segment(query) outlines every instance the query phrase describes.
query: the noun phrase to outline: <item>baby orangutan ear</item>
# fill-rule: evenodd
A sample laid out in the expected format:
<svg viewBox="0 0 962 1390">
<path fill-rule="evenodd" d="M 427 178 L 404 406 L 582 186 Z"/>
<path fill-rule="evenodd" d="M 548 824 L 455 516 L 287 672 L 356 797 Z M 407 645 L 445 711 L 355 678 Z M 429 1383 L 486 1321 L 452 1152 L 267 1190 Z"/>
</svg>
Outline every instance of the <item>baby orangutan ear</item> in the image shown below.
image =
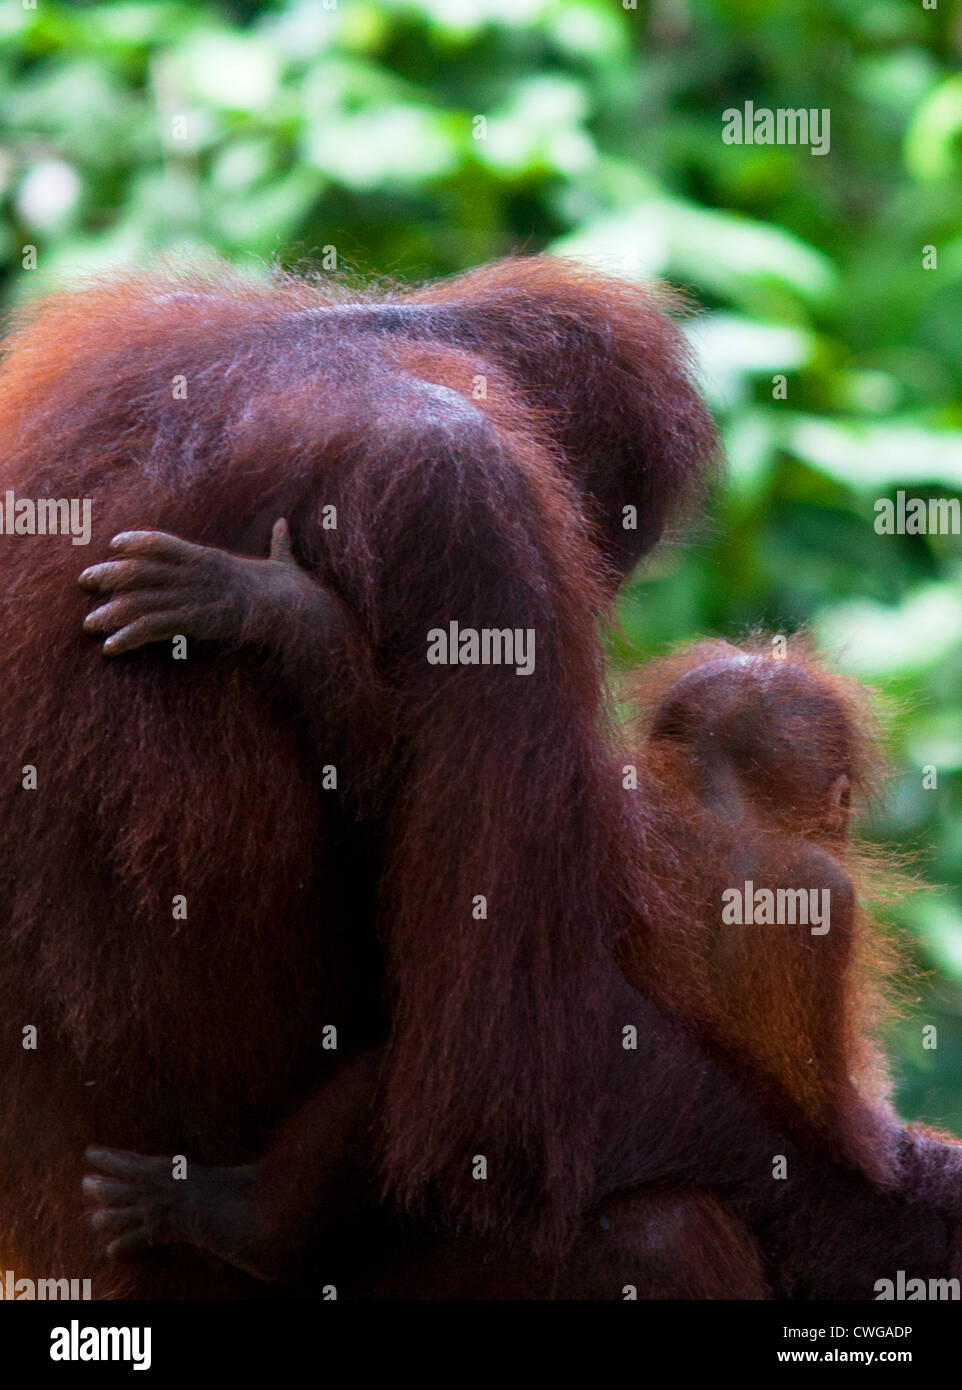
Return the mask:
<svg viewBox="0 0 962 1390">
<path fill-rule="evenodd" d="M 841 774 L 834 781 L 829 789 L 827 824 L 829 832 L 842 838 L 847 838 L 849 818 L 851 809 L 851 780 L 847 774 Z"/>
</svg>

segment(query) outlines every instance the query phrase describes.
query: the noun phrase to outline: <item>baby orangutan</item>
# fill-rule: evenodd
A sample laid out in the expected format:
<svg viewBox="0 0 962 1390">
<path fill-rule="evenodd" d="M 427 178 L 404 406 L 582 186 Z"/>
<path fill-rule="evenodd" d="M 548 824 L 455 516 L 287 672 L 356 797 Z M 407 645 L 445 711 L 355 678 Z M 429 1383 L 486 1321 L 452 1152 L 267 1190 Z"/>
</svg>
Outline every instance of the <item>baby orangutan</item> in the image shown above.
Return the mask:
<svg viewBox="0 0 962 1390">
<path fill-rule="evenodd" d="M 852 881 L 849 830 L 851 799 L 872 785 L 877 762 L 864 690 L 819 668 L 807 653 L 787 659 L 708 641 L 691 651 L 653 666 L 640 678 L 637 691 L 650 708 L 640 781 L 658 808 L 656 820 L 669 853 L 663 871 L 668 909 L 661 921 L 632 940 L 626 952 L 630 978 L 644 981 L 674 1008 L 682 1009 L 706 1034 L 752 1067 L 786 1107 L 853 1160 L 875 1166 L 866 1127 L 874 1132 L 860 1094 L 877 1104 L 883 1091 L 877 1054 L 863 1035 L 879 1002 L 878 989 L 866 990 L 864 965 L 886 965 L 885 952 L 861 922 Z"/>
<path fill-rule="evenodd" d="M 664 885 L 662 912 L 623 944 L 622 961 L 628 980 L 649 990 L 661 1007 L 687 1015 L 708 1048 L 718 1048 L 753 1077 L 752 1088 L 767 1110 L 805 1147 L 863 1175 L 878 1190 L 884 1234 L 878 1249 L 892 1252 L 877 1271 L 884 1275 L 906 1236 L 893 1205 L 891 1226 L 882 1214 L 883 1193 L 900 1194 L 908 1204 L 931 1202 L 952 1213 L 952 1230 L 936 1225 L 908 1254 L 938 1274 L 959 1273 L 957 1164 L 962 1151 L 953 1136 L 899 1123 L 889 1102 L 890 1079 L 876 1034 L 886 1008 L 884 985 L 896 961 L 893 948 L 873 931 L 858 903 L 859 871 L 872 862 L 848 843 L 852 801 L 863 801 L 876 785 L 880 764 L 866 692 L 854 682 L 827 673 L 798 640 L 788 660 L 761 645 L 743 649 L 712 641 L 650 667 L 638 678 L 635 694 L 645 706 L 637 786 L 653 808 L 652 869 Z M 823 1226 L 813 1238 L 823 1242 L 824 1287 L 803 1275 L 803 1287 L 819 1296 L 846 1296 L 842 1271 L 857 1269 L 862 1232 L 849 1250 Z M 813 1212 L 787 1202 L 782 1218 L 791 1244 Z M 773 1283 L 792 1289 L 792 1259 L 776 1255 Z M 763 1223 L 767 1249 L 780 1250 L 778 1230 Z M 751 1227 L 761 1230 L 748 1209 L 735 1202 Z M 924 1221 L 918 1206 L 905 1219 Z"/>
</svg>

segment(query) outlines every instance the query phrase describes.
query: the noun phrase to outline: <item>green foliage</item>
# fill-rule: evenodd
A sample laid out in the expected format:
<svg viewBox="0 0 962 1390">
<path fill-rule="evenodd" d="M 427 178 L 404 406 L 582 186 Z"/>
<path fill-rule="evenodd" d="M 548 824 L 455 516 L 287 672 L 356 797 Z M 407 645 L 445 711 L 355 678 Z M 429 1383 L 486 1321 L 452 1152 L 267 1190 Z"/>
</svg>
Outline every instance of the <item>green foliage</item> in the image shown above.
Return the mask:
<svg viewBox="0 0 962 1390">
<path fill-rule="evenodd" d="M 35 11 L 10 4 L 0 9 L 0 272 L 7 304 L 71 276 L 123 263 L 215 250 L 240 264 L 309 261 L 336 250 L 340 267 L 413 278 L 456 270 L 515 249 L 569 251 L 630 275 L 677 280 L 703 311 L 689 326 L 723 430 L 730 464 L 706 529 L 659 556 L 623 597 L 614 659 L 635 662 L 696 634 L 811 628 L 842 665 L 876 685 L 888 701 L 895 780 L 875 834 L 924 852 L 919 871 L 934 887 L 897 911 L 932 979 L 897 1037 L 907 1109 L 962 1127 L 962 541 L 954 536 L 876 534 L 875 503 L 880 497 L 955 495 L 962 485 L 962 80 L 956 71 L 962 34 L 950 3 L 926 10 L 920 0 L 642 0 L 631 10 L 613 0 L 347 0 L 328 10 L 321 2 L 70 4 L 44 0 Z M 744 104 L 831 110 L 831 153 L 817 157 L 801 146 L 722 143 L 722 111 Z M 940 1021 L 939 1051 L 920 1049 L 921 1022 Z M 38 247 L 38 270 L 21 270 L 24 245 Z M 938 788 L 923 790 L 922 767 L 937 768 Z M 923 247 L 937 248 L 937 269 L 924 268 Z"/>
</svg>

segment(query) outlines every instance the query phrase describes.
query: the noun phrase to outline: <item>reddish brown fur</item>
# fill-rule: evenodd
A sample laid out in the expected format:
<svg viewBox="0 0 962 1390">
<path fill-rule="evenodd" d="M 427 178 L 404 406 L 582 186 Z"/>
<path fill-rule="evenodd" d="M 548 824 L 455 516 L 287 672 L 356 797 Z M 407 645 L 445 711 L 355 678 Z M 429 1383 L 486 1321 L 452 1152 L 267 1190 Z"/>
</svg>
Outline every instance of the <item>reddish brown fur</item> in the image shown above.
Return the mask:
<svg viewBox="0 0 962 1390">
<path fill-rule="evenodd" d="M 82 1149 L 91 1142 L 221 1164 L 261 1155 L 276 1127 L 353 1058 L 388 1041 L 374 1139 L 388 1196 L 466 1234 L 461 1273 L 486 1241 L 524 1252 L 521 1282 L 536 1288 L 550 1253 L 582 1249 L 584 1210 L 637 1183 L 660 1185 L 620 1208 L 616 1249 L 634 1260 L 643 1296 L 656 1296 L 663 1273 L 701 1297 L 720 1287 L 696 1252 L 707 1240 L 746 1297 L 764 1291 L 757 1248 L 780 1250 L 779 1286 L 861 1293 L 883 1247 L 916 1250 L 944 1273 L 946 1218 L 959 1190 L 953 1153 L 935 1152 L 916 1193 L 925 1210 L 901 1213 L 903 1131 L 891 1123 L 879 1145 L 894 1196 L 884 1198 L 853 1156 L 839 1169 L 771 1090 L 771 1119 L 753 1102 L 748 1067 L 691 1039 L 698 1001 L 664 992 L 683 1017 L 630 992 L 612 969 L 611 945 L 675 909 L 672 888 L 662 851 L 677 827 L 670 794 L 625 799 L 607 731 L 596 629 L 617 574 L 650 545 L 710 454 L 711 428 L 687 377 L 679 337 L 645 294 L 546 260 L 496 267 L 374 309 L 294 281 L 252 288 L 228 276 L 136 278 L 41 305 L 13 338 L 0 379 L 2 485 L 22 496 L 92 496 L 95 544 L 82 555 L 63 538 L 2 539 L 6 679 L 0 698 L 7 768 L 37 763 L 40 789 L 27 793 L 9 776 L 0 803 L 6 839 L 0 1014 L 5 1029 L 0 1220 L 8 1263 L 26 1273 L 93 1275 L 96 1295 L 253 1293 L 245 1276 L 213 1271 L 189 1248 L 164 1249 L 124 1267 L 94 1258 L 78 1217 Z M 333 655 L 308 631 L 298 640 L 312 710 L 295 703 L 291 670 L 270 651 L 197 647 L 183 664 L 157 646 L 108 663 L 80 629 L 86 605 L 74 579 L 120 529 L 151 527 L 245 554 L 264 555 L 276 517 L 289 517 L 299 561 L 346 602 L 357 628 Z M 538 669 L 525 679 L 502 667 L 428 667 L 425 634 L 452 618 L 469 627 L 534 627 Z M 792 1200 L 786 1204 L 766 1175 L 774 1151 L 792 1155 Z M 606 1254 L 589 1240 L 596 1261 L 575 1288 L 608 1288 Z M 318 763 L 342 769 L 340 792 L 321 791 Z M 338 1024 L 340 1053 L 322 1051 L 321 1028 Z M 38 1052 L 18 1046 L 24 1023 L 40 1027 Z M 490 1180 L 471 1181 L 470 1158 L 486 1154 Z M 621 1049 L 621 1027 L 638 1026 L 639 1050 Z M 841 1243 L 825 1264 L 813 1230 Z M 622 528 L 625 505 L 640 505 L 640 530 Z M 171 899 L 188 895 L 188 922 L 172 920 Z M 323 505 L 338 506 L 338 530 L 321 528 Z M 172 400 L 173 377 L 187 378 L 188 401 Z M 488 920 L 470 914 L 477 893 L 488 896 Z"/>
<path fill-rule="evenodd" d="M 775 1078 L 778 1087 L 816 1129 L 827 1128 L 834 1143 L 851 1128 L 850 1144 L 865 1151 L 865 1122 L 852 1090 L 853 1075 L 873 1102 L 888 1101 L 890 1086 L 881 1069 L 879 1027 L 887 1014 L 886 988 L 898 962 L 890 946 L 858 907 L 871 885 L 879 892 L 880 859 L 858 851 L 847 834 L 851 805 L 862 807 L 877 787 L 881 766 L 867 694 L 856 682 L 826 672 L 800 638 L 794 638 L 791 660 L 780 659 L 761 640 L 737 649 L 724 642 L 705 642 L 677 657 L 653 664 L 635 682 L 635 696 L 649 712 L 644 760 L 646 791 L 673 851 L 671 876 L 678 912 L 666 914 L 657 931 L 641 933 L 632 944 L 637 957 L 630 976 L 646 979 L 671 1006 L 694 1014 L 735 1052 Z M 797 885 L 830 890 L 834 925 L 823 938 L 807 932 L 721 924 L 722 891 L 747 879 L 762 887 Z M 730 770 L 735 784 L 721 791 L 738 801 L 738 816 L 728 807 L 716 814 L 703 801 L 706 785 Z M 846 805 L 836 815 L 828 808 L 832 785 L 839 776 L 847 779 Z"/>
<path fill-rule="evenodd" d="M 416 310 L 396 331 L 327 289 L 288 280 L 263 288 L 224 275 L 133 277 L 34 306 L 10 341 L 0 382 L 2 486 L 20 495 L 92 497 L 95 540 L 85 553 L 62 538 L 5 538 L 0 553 L 5 600 L 2 717 L 8 769 L 37 763 L 40 790 L 26 793 L 11 772 L 0 805 L 6 838 L 0 1014 L 15 1043 L 6 1050 L 0 1230 L 21 1269 L 92 1274 L 99 1288 L 161 1292 L 211 1287 L 211 1275 L 184 1252 L 127 1275 L 91 1264 L 77 1210 L 81 1150 L 89 1140 L 220 1163 L 259 1151 L 273 1125 L 331 1071 L 319 1028 L 338 1023 L 343 1057 L 382 1037 L 381 1009 L 372 983 L 373 887 L 379 879 L 393 1032 L 383 1091 L 382 1169 L 387 1190 L 402 1203 L 420 1204 L 434 1191 L 448 1215 L 479 1230 L 522 1229 L 552 1243 L 562 1239 L 596 1187 L 607 949 L 624 907 L 613 862 L 624 816 L 600 731 L 601 668 L 595 630 L 607 583 L 566 477 L 594 475 L 594 438 L 617 450 L 626 481 L 623 501 L 646 503 L 645 532 L 624 543 L 619 510 L 599 517 L 625 563 L 648 544 L 704 457 L 711 430 L 686 377 L 678 335 L 640 293 L 554 262 L 515 263 L 405 301 Z M 120 529 L 154 527 L 241 552 L 264 555 L 273 519 L 288 516 L 300 559 L 349 603 L 365 639 L 318 680 L 317 694 L 345 791 L 325 798 L 278 673 L 254 653 L 195 650 L 184 664 L 155 648 L 109 664 L 79 628 L 86 607 L 74 579 Z M 524 680 L 503 668 L 428 668 L 425 633 L 455 617 L 464 625 L 536 628 L 538 671 Z M 446 346 L 427 305 L 465 303 Z M 472 1183 L 467 1164 L 475 1151 L 488 1154 L 493 1181 Z M 23 1023 L 39 1025 L 39 1052 L 16 1045 Z M 321 505 L 337 504 L 339 530 L 321 530 Z M 188 894 L 188 924 L 170 918 L 175 894 Z M 472 920 L 474 894 L 489 896 L 489 921 Z M 487 402 L 470 399 L 477 375 L 488 378 Z M 188 401 L 172 400 L 173 377 L 187 378 Z M 512 350 L 500 350 L 507 315 Z"/>
<path fill-rule="evenodd" d="M 866 1175 L 880 1191 L 905 1191 L 905 1158 L 912 1144 L 947 1144 L 945 1162 L 956 1175 L 942 1190 L 947 1210 L 959 1199 L 962 1150 L 955 1139 L 932 1130 L 903 1131 L 890 1106 L 891 1085 L 879 1035 L 890 980 L 898 961 L 892 946 L 874 930 L 859 902 L 872 880 L 899 876 L 849 843 L 849 811 L 869 799 L 882 770 L 866 693 L 854 682 L 827 672 L 798 637 L 787 660 L 761 640 L 740 648 L 710 641 L 652 666 L 634 680 L 634 694 L 644 713 L 638 729 L 641 794 L 660 834 L 649 842 L 648 871 L 667 887 L 657 921 L 645 924 L 620 946 L 627 977 L 667 1008 L 689 1017 L 708 1046 L 718 1046 L 752 1074 L 755 1090 L 795 1136 Z M 722 921 L 723 892 L 748 880 L 758 888 L 827 889 L 831 896 L 831 930 L 816 936 L 807 925 L 743 925 Z M 919 1241 L 910 1258 L 958 1273 L 958 1260 L 943 1232 Z M 904 1238 L 881 1204 L 875 1218 L 892 1251 Z M 817 1277 L 838 1294 L 840 1273 L 826 1257 Z M 850 1276 L 857 1289 L 858 1247 L 849 1247 Z M 838 806 L 831 795 L 839 776 L 848 784 Z M 931 1195 L 930 1178 L 908 1193 L 922 1198 Z"/>
</svg>

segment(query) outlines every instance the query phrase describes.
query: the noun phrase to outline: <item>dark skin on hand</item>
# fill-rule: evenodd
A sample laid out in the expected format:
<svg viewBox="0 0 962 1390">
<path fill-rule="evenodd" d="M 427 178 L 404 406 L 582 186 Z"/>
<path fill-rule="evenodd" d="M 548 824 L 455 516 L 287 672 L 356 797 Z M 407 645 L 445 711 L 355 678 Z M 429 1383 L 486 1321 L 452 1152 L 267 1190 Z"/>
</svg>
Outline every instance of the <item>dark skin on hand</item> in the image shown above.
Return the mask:
<svg viewBox="0 0 962 1390">
<path fill-rule="evenodd" d="M 269 558 L 258 559 L 198 545 L 159 531 L 127 531 L 115 535 L 109 545 L 118 558 L 85 568 L 79 577 L 81 587 L 105 599 L 86 616 L 82 629 L 89 634 L 104 637 L 103 652 L 108 658 L 181 635 L 203 641 L 264 641 L 294 606 L 322 631 L 343 619 L 343 610 L 336 598 L 317 584 L 293 557 L 288 522 L 280 517 L 273 526 Z"/>
</svg>

